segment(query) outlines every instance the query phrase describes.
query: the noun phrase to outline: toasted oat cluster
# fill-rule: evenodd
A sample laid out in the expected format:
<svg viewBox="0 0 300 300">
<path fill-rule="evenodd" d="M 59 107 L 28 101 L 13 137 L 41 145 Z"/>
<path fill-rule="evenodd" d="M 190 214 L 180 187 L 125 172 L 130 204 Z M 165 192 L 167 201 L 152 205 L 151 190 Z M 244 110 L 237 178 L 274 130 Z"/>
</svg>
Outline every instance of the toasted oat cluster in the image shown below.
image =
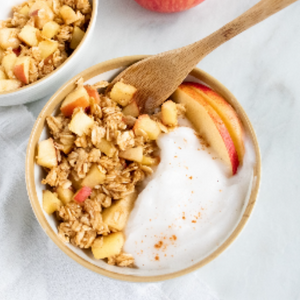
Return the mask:
<svg viewBox="0 0 300 300">
<path fill-rule="evenodd" d="M 0 92 L 8 91 L 12 91 L 41 79 L 59 67 L 72 53 L 74 49 L 78 46 L 84 35 L 89 23 L 92 9 L 89 0 L 30 0 L 12 8 L 13 17 L 5 21 L 0 21 Z"/>
<path fill-rule="evenodd" d="M 134 258 L 129 254 L 123 253 L 122 248 L 125 240 L 122 232 L 138 195 L 137 188 L 147 175 L 153 174 L 153 167 L 159 163 L 158 148 L 156 142 L 159 135 L 174 129 L 177 125 L 177 117 L 184 112 L 184 108 L 170 100 L 166 101 L 155 115 L 140 114 L 138 104 L 133 100 L 136 90 L 133 86 L 120 82 L 116 83 L 109 92 L 105 92 L 108 82 L 101 82 L 94 85 L 83 85 L 80 78 L 75 89 L 63 101 L 60 108 L 61 113 L 56 116 L 48 116 L 46 120 L 51 135 L 49 139 L 40 142 L 38 148 L 37 163 L 45 168 L 47 175 L 41 182 L 50 186 L 43 194 L 43 208 L 49 214 L 55 213 L 58 221 L 58 234 L 63 240 L 81 248 L 91 248 L 95 259 L 106 259 L 109 264 L 126 267 L 134 265 Z M 99 87 L 103 93 L 98 92 Z"/>
</svg>

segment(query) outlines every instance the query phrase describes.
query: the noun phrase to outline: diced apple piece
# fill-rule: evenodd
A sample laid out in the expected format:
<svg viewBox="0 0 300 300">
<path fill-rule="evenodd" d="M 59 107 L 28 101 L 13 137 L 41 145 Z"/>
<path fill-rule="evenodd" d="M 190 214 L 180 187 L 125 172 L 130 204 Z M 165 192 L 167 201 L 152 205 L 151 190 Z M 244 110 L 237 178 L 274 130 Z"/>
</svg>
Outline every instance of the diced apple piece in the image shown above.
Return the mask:
<svg viewBox="0 0 300 300">
<path fill-rule="evenodd" d="M 78 19 L 78 17 L 74 10 L 70 7 L 66 5 L 63 5 L 60 9 L 60 14 L 65 23 L 66 24 L 68 25 L 77 21 Z"/>
<path fill-rule="evenodd" d="M 68 126 L 71 131 L 76 134 L 80 136 L 84 135 L 82 134 L 87 134 L 89 129 L 93 126 L 94 122 L 94 120 L 88 116 L 81 110 L 74 114 L 70 123 Z"/>
<path fill-rule="evenodd" d="M 120 200 L 116 201 L 109 207 L 105 209 L 102 213 L 102 218 L 104 223 L 108 225 L 109 229 L 117 231 L 122 231 L 124 228 L 127 222 L 130 213 L 134 205 L 135 200 L 137 199 L 138 194 L 139 193 L 135 192 L 131 194 Z"/>
<path fill-rule="evenodd" d="M 29 82 L 29 76 L 30 62 L 31 58 L 28 56 L 24 56 L 22 57 L 18 57 L 16 60 L 15 65 L 13 69 L 14 75 L 15 75 L 17 79 L 26 84 L 30 83 Z"/>
<path fill-rule="evenodd" d="M 156 122 L 151 119 L 150 119 L 149 115 L 143 114 L 145 115 L 140 115 L 133 128 L 134 131 L 136 135 L 142 135 L 145 133 L 150 140 L 156 140 L 158 137 L 161 131 L 160 128 Z"/>
<path fill-rule="evenodd" d="M 29 17 L 29 12 L 30 10 L 28 5 L 24 5 L 18 12 L 23 15 L 27 17 L 28 15 Z"/>
<path fill-rule="evenodd" d="M 10 78 L 14 78 L 14 74 L 13 71 L 15 63 L 16 63 L 17 57 L 14 53 L 11 53 L 4 56 L 2 61 L 2 65 L 5 71 L 6 75 Z"/>
<path fill-rule="evenodd" d="M 105 174 L 101 172 L 96 164 L 94 164 L 90 169 L 86 176 L 82 181 L 81 184 L 82 186 L 86 186 L 92 188 L 94 188 L 96 185 L 103 184 L 105 180 L 106 176 Z"/>
<path fill-rule="evenodd" d="M 244 142 L 244 132 L 242 124 L 236 112 L 232 106 L 222 97 L 214 91 L 208 87 L 204 85 L 198 83 L 192 82 L 186 82 L 182 84 L 185 85 L 191 86 L 211 105 L 219 115 L 225 124 L 229 132 L 234 144 L 239 157 L 239 162 L 242 163 L 245 151 Z"/>
<path fill-rule="evenodd" d="M 154 166 L 159 164 L 160 160 L 160 158 L 158 157 L 153 157 L 155 158 L 144 156 L 143 157 L 143 158 L 141 162 L 141 164 L 143 164 L 149 166 Z"/>
<path fill-rule="evenodd" d="M 56 211 L 63 205 L 62 203 L 51 191 L 47 190 L 43 190 L 43 208 L 46 213 L 50 215 Z"/>
<path fill-rule="evenodd" d="M 85 34 L 85 32 L 81 30 L 78 26 L 75 26 L 72 34 L 72 40 L 71 38 L 70 48 L 72 49 L 76 49 L 78 45 L 79 45 Z"/>
<path fill-rule="evenodd" d="M 74 197 L 73 195 L 73 200 L 79 203 L 81 203 L 85 201 L 90 195 L 92 193 L 92 189 L 89 187 L 85 187 L 85 186 L 83 187 L 75 193 Z"/>
<path fill-rule="evenodd" d="M 5 50 L 8 48 L 18 48 L 21 43 L 20 39 L 18 37 L 20 30 L 16 28 L 3 28 L 1 29 L 0 30 L 0 47 Z"/>
<path fill-rule="evenodd" d="M 125 159 L 128 160 L 132 161 L 141 162 L 143 158 L 143 147 L 139 146 L 137 147 L 128 149 L 124 151 L 120 151 L 119 154 L 120 157 Z"/>
<path fill-rule="evenodd" d="M 124 236 L 122 232 L 116 232 L 103 237 L 103 241 L 97 243 L 97 239 L 96 239 L 91 248 L 95 259 L 102 259 L 106 258 L 120 254 L 125 241 Z"/>
<path fill-rule="evenodd" d="M 38 45 L 39 50 L 40 50 L 42 60 L 47 58 L 55 52 L 58 48 L 58 43 L 59 42 L 55 41 L 46 40 L 41 42 Z"/>
<path fill-rule="evenodd" d="M 125 106 L 129 104 L 137 90 L 134 86 L 121 82 L 117 82 L 112 88 L 110 92 L 110 98 L 115 101 L 122 106 Z"/>
<path fill-rule="evenodd" d="M 59 31 L 60 27 L 60 25 L 54 21 L 49 21 L 43 26 L 42 35 L 50 39 L 54 37 Z"/>
<path fill-rule="evenodd" d="M 85 88 L 81 87 L 75 90 L 68 95 L 63 102 L 60 109 L 63 114 L 68 117 L 72 115 L 75 108 L 77 107 L 81 107 L 84 109 L 90 105 L 89 100 L 89 95 Z"/>
<path fill-rule="evenodd" d="M 16 90 L 21 87 L 22 84 L 21 83 L 19 80 L 11 79 L 0 79 L 0 92 L 6 92 Z"/>
<path fill-rule="evenodd" d="M 6 74 L 3 70 L 0 70 L 0 80 L 7 79 L 8 79 L 7 75 Z"/>
<path fill-rule="evenodd" d="M 129 115 L 133 117 L 138 117 L 140 112 L 139 109 L 139 108 L 135 100 L 132 101 L 132 102 L 125 107 L 122 111 L 123 114 L 125 115 Z"/>
<path fill-rule="evenodd" d="M 57 166 L 58 164 L 56 149 L 55 149 L 53 140 L 54 139 L 50 138 L 49 139 L 42 141 L 39 143 L 38 147 L 37 164 L 47 168 L 51 168 Z"/>
<path fill-rule="evenodd" d="M 29 25 L 25 25 L 22 29 L 18 36 L 20 40 L 21 40 L 28 45 L 32 47 L 36 46 L 38 45 L 38 41 L 37 37 L 38 29 L 34 27 Z"/>
<path fill-rule="evenodd" d="M 196 130 L 209 144 L 223 162 L 230 168 L 233 175 L 236 174 L 239 163 L 238 156 L 234 144 L 228 131 L 224 123 L 216 111 L 208 103 L 193 87 L 181 84 L 172 96 L 175 102 L 184 104 L 186 108 L 186 116 L 193 124 Z"/>
<path fill-rule="evenodd" d="M 56 189 L 56 193 L 58 194 L 58 198 L 61 200 L 64 205 L 65 205 L 71 201 L 73 199 L 74 193 L 71 189 L 65 189 L 60 186 Z"/>
<path fill-rule="evenodd" d="M 92 86 L 88 85 L 85 85 L 84 87 L 88 94 L 90 98 L 94 98 L 97 104 L 101 103 L 100 102 L 100 97 L 98 92 L 97 89 Z"/>
<path fill-rule="evenodd" d="M 116 150 L 115 146 L 109 141 L 108 141 L 104 138 L 102 138 L 100 142 L 96 145 L 99 150 L 109 157 L 113 157 L 114 153 L 115 155 Z"/>
<path fill-rule="evenodd" d="M 168 126 L 176 126 L 177 124 L 177 109 L 176 104 L 171 100 L 167 100 L 169 101 L 164 102 L 161 108 L 161 119 L 164 124 Z"/>
<path fill-rule="evenodd" d="M 42 29 L 44 25 L 48 22 L 53 20 L 54 18 L 54 14 L 52 10 L 48 5 L 46 1 L 36 1 L 30 8 L 29 15 L 34 18 L 35 25 L 37 28 Z"/>
</svg>

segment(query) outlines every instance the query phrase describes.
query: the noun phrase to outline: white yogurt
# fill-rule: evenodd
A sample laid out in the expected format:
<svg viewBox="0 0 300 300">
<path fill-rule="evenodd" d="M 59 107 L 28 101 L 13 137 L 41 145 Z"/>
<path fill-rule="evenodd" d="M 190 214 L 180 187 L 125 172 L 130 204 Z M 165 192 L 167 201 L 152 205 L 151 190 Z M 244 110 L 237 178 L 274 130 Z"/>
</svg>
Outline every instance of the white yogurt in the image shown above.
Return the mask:
<svg viewBox="0 0 300 300">
<path fill-rule="evenodd" d="M 241 218 L 243 210 L 248 200 L 248 195 L 251 184 L 254 160 L 254 151 L 250 142 L 246 140 L 246 152 L 243 165 L 235 176 L 227 177 L 225 167 L 221 161 L 215 158 L 211 150 L 202 145 L 200 141 L 196 136 L 193 129 L 186 127 L 180 127 L 170 133 L 161 135 L 157 142 L 161 152 L 161 161 L 157 169 L 147 182 L 146 186 L 139 195 L 125 230 L 126 240 L 124 247 L 124 251 L 134 256 L 137 267 L 148 270 L 159 269 L 169 269 L 176 270 L 191 265 L 207 256 L 213 251 L 227 238 Z"/>
</svg>

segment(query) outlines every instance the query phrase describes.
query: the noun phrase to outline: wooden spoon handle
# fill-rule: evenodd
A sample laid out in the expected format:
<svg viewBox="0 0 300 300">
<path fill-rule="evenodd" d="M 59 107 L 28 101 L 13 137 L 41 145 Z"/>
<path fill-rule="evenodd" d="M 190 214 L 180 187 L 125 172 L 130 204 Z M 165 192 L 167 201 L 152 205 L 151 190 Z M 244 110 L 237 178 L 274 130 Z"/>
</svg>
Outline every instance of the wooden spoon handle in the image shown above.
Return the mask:
<svg viewBox="0 0 300 300">
<path fill-rule="evenodd" d="M 261 1 L 241 15 L 218 30 L 205 38 L 188 46 L 187 45 L 187 50 L 192 51 L 194 58 L 197 62 L 194 64 L 196 64 L 203 58 L 208 54 L 221 45 L 232 38 L 251 27 L 262 21 L 293 3 L 298 0 L 261 0 Z M 193 59 L 191 56 L 191 60 Z"/>
</svg>

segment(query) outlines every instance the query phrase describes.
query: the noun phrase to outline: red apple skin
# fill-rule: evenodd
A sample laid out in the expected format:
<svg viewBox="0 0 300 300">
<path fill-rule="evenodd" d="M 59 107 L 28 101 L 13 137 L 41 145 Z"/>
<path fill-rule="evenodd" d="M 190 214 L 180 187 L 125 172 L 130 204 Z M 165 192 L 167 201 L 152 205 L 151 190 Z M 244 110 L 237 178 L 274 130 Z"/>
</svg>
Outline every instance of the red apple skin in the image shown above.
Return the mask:
<svg viewBox="0 0 300 300">
<path fill-rule="evenodd" d="M 97 104 L 100 104 L 100 97 L 97 90 L 95 90 L 97 89 L 89 85 L 85 85 L 84 87 L 89 95 L 89 97 L 90 97 L 94 98 Z"/>
<path fill-rule="evenodd" d="M 92 189 L 89 187 L 82 187 L 74 196 L 73 198 L 76 202 L 81 203 L 85 201 L 90 195 L 92 193 Z"/>
<path fill-rule="evenodd" d="M 21 50 L 20 46 L 19 48 L 16 48 L 12 50 L 16 55 L 18 57 L 20 54 Z"/>
<path fill-rule="evenodd" d="M 61 107 L 60 109 L 63 114 L 67 117 L 68 117 L 72 116 L 74 109 L 78 107 L 82 107 L 84 109 L 88 107 L 89 105 L 89 101 L 88 103 L 84 97 L 81 97 L 67 105 Z"/>
<path fill-rule="evenodd" d="M 38 9 L 34 11 L 29 15 L 32 16 L 35 17 L 33 16 L 38 16 L 39 9 Z"/>
<path fill-rule="evenodd" d="M 187 10 L 199 4 L 205 0 L 184 0 L 180 1 L 176 0 L 134 0 L 143 7 L 149 10 L 161 13 L 172 13 Z"/>
<path fill-rule="evenodd" d="M 234 143 L 237 151 L 240 163 L 242 164 L 245 151 L 244 142 L 244 132 L 242 124 L 236 112 L 232 106 L 222 97 L 217 93 L 210 88 L 202 84 L 193 82 L 184 82 L 183 85 L 190 86 L 201 92 L 207 96 L 210 100 L 210 105 L 212 105 L 215 110 L 219 113 L 225 124 L 228 129 Z M 220 111 L 216 110 L 219 109 Z"/>
<path fill-rule="evenodd" d="M 213 121 L 220 135 L 227 150 L 231 166 L 232 173 L 234 176 L 237 172 L 237 171 L 239 164 L 238 154 L 237 153 L 234 144 L 230 135 L 225 125 L 219 116 L 211 106 L 204 100 L 202 96 L 198 94 L 196 90 L 195 90 L 190 86 L 189 86 L 184 83 L 180 85 L 178 89 L 190 96 L 193 99 L 203 106 L 207 111 L 210 117 Z"/>
<path fill-rule="evenodd" d="M 24 65 L 22 64 L 20 65 L 16 65 L 13 70 L 14 74 L 18 80 L 26 84 L 28 84 L 29 83 L 24 71 Z"/>
</svg>

